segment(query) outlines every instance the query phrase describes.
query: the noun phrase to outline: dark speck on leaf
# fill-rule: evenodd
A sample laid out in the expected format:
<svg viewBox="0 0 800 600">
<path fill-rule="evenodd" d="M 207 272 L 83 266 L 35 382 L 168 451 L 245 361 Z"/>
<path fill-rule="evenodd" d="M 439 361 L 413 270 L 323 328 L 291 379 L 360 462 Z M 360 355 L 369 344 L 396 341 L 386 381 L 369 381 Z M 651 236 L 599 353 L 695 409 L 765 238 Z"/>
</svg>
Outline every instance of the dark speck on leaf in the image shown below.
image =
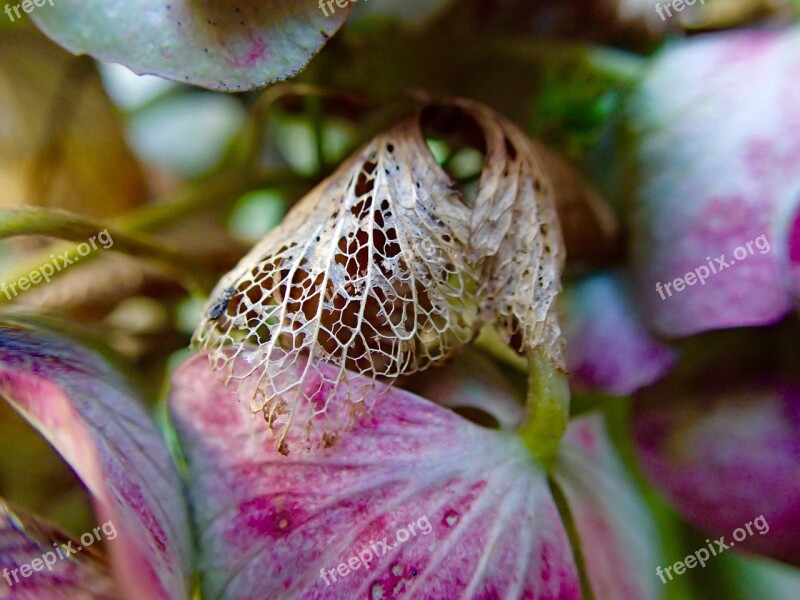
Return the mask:
<svg viewBox="0 0 800 600">
<path fill-rule="evenodd" d="M 229 302 L 234 292 L 234 287 L 232 286 L 224 291 L 222 296 L 211 309 L 209 315 L 212 320 L 215 320 L 220 318 L 227 308 Z"/>
<path fill-rule="evenodd" d="M 288 446 L 285 442 L 281 442 L 279 446 L 278 451 L 281 455 L 285 456 L 289 456 L 289 450 Z"/>
</svg>

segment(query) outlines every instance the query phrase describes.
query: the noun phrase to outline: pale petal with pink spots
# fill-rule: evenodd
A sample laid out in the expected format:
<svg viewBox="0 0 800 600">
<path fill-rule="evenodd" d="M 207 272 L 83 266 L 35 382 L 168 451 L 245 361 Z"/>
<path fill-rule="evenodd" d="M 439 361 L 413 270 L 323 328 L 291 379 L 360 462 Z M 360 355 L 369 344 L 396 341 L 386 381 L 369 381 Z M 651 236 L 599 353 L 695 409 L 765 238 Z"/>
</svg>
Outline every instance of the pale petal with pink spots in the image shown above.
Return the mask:
<svg viewBox="0 0 800 600">
<path fill-rule="evenodd" d="M 342 25 L 350 9 L 349 3 L 326 14 L 315 0 L 142 0 L 133 3 L 122 0 L 51 0 L 31 12 L 31 18 L 44 33 L 73 53 L 86 54 L 103 61 L 123 64 L 138 74 L 150 74 L 215 90 L 235 92 L 249 90 L 295 75 Z"/>
<path fill-rule="evenodd" d="M 700 36 L 670 46 L 654 60 L 628 107 L 628 126 L 632 133 L 636 173 L 633 221 L 635 258 L 640 296 L 652 326 L 667 336 L 685 336 L 712 329 L 771 324 L 783 318 L 790 310 L 790 299 L 785 287 L 775 248 L 779 212 L 800 190 L 800 27 L 783 30 L 743 31 Z M 674 283 L 692 272 L 686 284 Z"/>
<path fill-rule="evenodd" d="M 266 428 L 242 405 L 237 405 L 234 390 L 226 390 L 202 354 L 184 363 L 174 376 L 171 406 L 187 459 L 208 597 L 241 600 L 328 598 L 378 598 L 451 599 L 482 598 L 568 600 L 582 597 L 569 541 L 542 472 L 516 435 L 480 428 L 448 410 L 402 390 L 380 386 L 367 392 L 386 396 L 358 419 L 352 430 L 328 448 L 286 457 L 277 452 Z M 359 562 L 359 554 L 376 547 L 381 554 L 370 561 Z M 344 403 L 341 393 L 331 388 L 327 402 Z M 352 558 L 355 569 L 337 572 L 337 566 Z M 236 369 L 249 368 L 238 358 Z M 417 534 L 406 536 L 413 525 Z"/>
</svg>

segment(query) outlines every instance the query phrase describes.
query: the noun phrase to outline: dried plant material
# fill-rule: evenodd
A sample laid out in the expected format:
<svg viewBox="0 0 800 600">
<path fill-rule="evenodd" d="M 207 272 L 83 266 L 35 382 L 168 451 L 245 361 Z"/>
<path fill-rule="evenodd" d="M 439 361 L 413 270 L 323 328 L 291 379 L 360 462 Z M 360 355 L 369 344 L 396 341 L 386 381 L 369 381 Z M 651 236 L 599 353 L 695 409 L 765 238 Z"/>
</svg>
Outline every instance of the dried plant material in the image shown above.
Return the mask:
<svg viewBox="0 0 800 600">
<path fill-rule="evenodd" d="M 313 191 L 217 285 L 195 338 L 230 379 L 240 380 L 257 371 L 261 376 L 255 393 L 250 393 L 253 410 L 262 412 L 282 443 L 300 401 L 312 404 L 314 416 L 306 421 L 308 446 L 324 445 L 351 421 L 356 409 L 363 406 L 363 390 L 348 395 L 353 413 L 346 422 L 325 419 L 329 387 L 348 384 L 348 370 L 367 377 L 392 379 L 438 364 L 473 338 L 484 323 L 496 322 L 506 339 L 525 351 L 541 346 L 547 355 L 561 365 L 562 341 L 555 306 L 564 259 L 563 244 L 549 181 L 530 141 L 516 127 L 481 105 L 461 100 L 442 105 L 429 105 L 374 139 Z M 431 154 L 423 134 L 423 125 L 434 120 L 469 133 L 486 157 L 474 203 L 468 200 Z M 234 374 L 229 365 L 240 355 L 253 367 L 249 374 Z M 322 362 L 337 365 L 337 376 L 324 375 L 317 366 Z M 299 376 L 291 375 L 304 355 L 309 358 Z"/>
<path fill-rule="evenodd" d="M 553 193 L 554 187 L 545 172 L 543 160 L 532 143 L 515 125 L 483 106 L 461 101 L 459 106 L 478 122 L 486 138 L 486 161 L 471 219 L 470 252 L 475 263 L 479 265 L 483 284 L 478 294 L 482 304 L 482 324 L 496 321 L 507 342 L 518 336 L 518 349 L 525 351 L 541 346 L 545 354 L 563 366 L 563 341 L 554 302 L 561 288 L 560 279 L 566 256 Z"/>
</svg>

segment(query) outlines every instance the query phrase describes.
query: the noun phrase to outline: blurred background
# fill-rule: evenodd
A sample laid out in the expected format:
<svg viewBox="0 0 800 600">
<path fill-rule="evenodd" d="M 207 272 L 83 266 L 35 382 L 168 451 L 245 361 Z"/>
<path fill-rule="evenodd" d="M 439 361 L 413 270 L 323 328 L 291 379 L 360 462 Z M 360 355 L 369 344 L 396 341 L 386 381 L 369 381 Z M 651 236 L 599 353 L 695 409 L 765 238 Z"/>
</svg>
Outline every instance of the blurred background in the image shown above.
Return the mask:
<svg viewBox="0 0 800 600">
<path fill-rule="evenodd" d="M 26 17 L 13 23 L 0 13 L 0 209 L 25 206 L 65 209 L 134 236 L 143 235 L 187 256 L 195 270 L 193 282 L 158 263 L 112 251 L 99 251 L 54 279 L 12 299 L 0 294 L 5 312 L 37 314 L 67 322 L 98 347 L 108 347 L 158 412 L 164 394 L 166 373 L 185 354 L 205 300 L 204 292 L 281 219 L 288 209 L 356 148 L 408 110 L 418 98 L 461 95 L 487 103 L 570 160 L 598 190 L 610 212 L 624 211 L 624 151 L 616 136 L 621 107 L 651 56 L 667 45 L 705 33 L 752 26 L 781 26 L 795 22 L 798 6 L 790 0 L 707 0 L 663 21 L 650 0 L 371 0 L 355 2 L 349 20 L 297 77 L 257 92 L 226 94 L 132 73 L 125 67 L 71 55 L 39 32 Z M 0 496 L 56 522 L 74 534 L 90 530 L 93 519 L 87 495 L 58 456 L 6 403 L 0 403 Z M 780 563 L 730 553 L 664 587 L 665 599 L 800 598 L 797 573 Z M 39 235 L 12 236 L 0 242 L 0 281 L 10 282 L 77 244 Z M 702 545 L 704 537 L 683 521 L 651 487 L 639 480 L 661 526 L 667 565 Z M 597 245 L 571 256 L 568 274 L 573 279 L 594 269 L 625 261 L 625 228 L 604 235 Z M 621 453 L 637 474 L 623 403 L 609 413 Z M 433 137 L 429 141 L 436 156 L 454 172 L 473 169 L 467 156 Z M 576 404 L 592 405 L 593 396 L 579 397 Z"/>
</svg>

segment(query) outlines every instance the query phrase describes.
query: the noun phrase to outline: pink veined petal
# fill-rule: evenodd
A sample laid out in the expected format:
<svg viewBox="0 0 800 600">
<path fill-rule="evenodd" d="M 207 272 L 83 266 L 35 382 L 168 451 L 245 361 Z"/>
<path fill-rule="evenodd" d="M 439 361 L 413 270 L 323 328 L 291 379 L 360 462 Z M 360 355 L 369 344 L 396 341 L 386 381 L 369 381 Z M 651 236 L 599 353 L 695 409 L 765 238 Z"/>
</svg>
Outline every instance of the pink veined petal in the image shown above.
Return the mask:
<svg viewBox="0 0 800 600">
<path fill-rule="evenodd" d="M 654 576 L 656 566 L 660 563 L 657 531 L 645 504 L 618 459 L 608 439 L 602 418 L 596 415 L 578 418 L 570 423 L 559 452 L 553 477 L 566 497 L 580 541 L 589 580 L 596 600 L 654 600 L 660 597 L 658 588 L 661 584 Z"/>
<path fill-rule="evenodd" d="M 526 414 L 524 399 L 515 390 L 502 371 L 490 358 L 468 348 L 446 366 L 426 371 L 415 376 L 412 385 L 403 386 L 423 397 L 463 415 L 469 415 L 473 422 L 486 423 L 506 431 L 516 431 L 524 422 Z"/>
<path fill-rule="evenodd" d="M 138 399 L 117 374 L 104 364 L 98 355 L 49 333 L 38 332 L 26 325 L 3 323 L 0 327 L 0 392 L 60 453 L 90 490 L 101 522 L 112 521 L 118 534 L 108 545 L 113 569 L 123 596 L 131 600 L 182 600 L 187 597 L 191 550 L 187 514 L 176 469 L 160 434 L 139 403 Z"/>
<path fill-rule="evenodd" d="M 707 535 L 716 538 L 724 534 L 730 542 L 736 529 L 750 527 L 752 532 L 735 546 L 786 561 L 800 562 L 800 406 L 800 385 L 773 381 L 756 385 L 730 385 L 698 391 L 663 385 L 648 389 L 638 401 L 634 422 L 638 456 L 647 475 L 685 519 Z M 762 515 L 769 526 L 769 532 L 759 533 L 753 522 Z"/>
<path fill-rule="evenodd" d="M 69 545 L 69 537 L 32 517 L 10 508 L 0 500 L 0 583 L 0 600 L 114 600 L 120 597 L 119 592 L 105 562 L 97 556 L 86 552 L 70 554 L 63 551 L 62 546 L 77 548 L 81 544 L 76 541 Z M 38 559 L 41 563 L 31 566 L 26 578 L 18 569 L 24 565 L 30 565 Z"/>
<path fill-rule="evenodd" d="M 655 61 L 631 101 L 628 113 L 637 170 L 633 224 L 638 290 L 650 324 L 661 334 L 678 338 L 713 329 L 770 324 L 782 319 L 790 310 L 790 300 L 782 281 L 776 249 L 776 220 L 782 206 L 800 190 L 800 118 L 796 108 L 800 100 L 800 26 L 782 30 L 742 31 L 701 36 L 669 46 Z"/>
<path fill-rule="evenodd" d="M 782 218 L 782 225 L 779 231 L 780 240 L 779 249 L 785 274 L 786 284 L 790 293 L 795 301 L 795 305 L 800 309 L 800 190 L 798 193 L 795 202 L 789 205 Z"/>
<path fill-rule="evenodd" d="M 479 428 L 446 409 L 404 391 L 380 386 L 367 393 L 388 395 L 358 419 L 352 430 L 330 448 L 286 457 L 277 452 L 265 428 L 235 400 L 235 390 L 225 390 L 203 355 L 199 355 L 184 363 L 174 375 L 171 407 L 188 462 L 190 487 L 204 567 L 204 587 L 208 597 L 241 600 L 329 598 L 504 599 L 570 600 L 580 598 L 580 587 L 570 545 L 544 475 L 515 435 Z M 341 390 L 327 389 L 327 403 L 344 403 Z M 343 575 L 338 565 L 352 561 L 355 569 Z M 237 359 L 235 369 L 248 369 L 243 359 Z M 366 561 L 367 549 L 377 556 Z"/>
<path fill-rule="evenodd" d="M 552 476 L 564 495 L 576 527 L 592 592 L 597 600 L 654 600 L 658 597 L 657 590 L 658 580 L 652 575 L 656 566 L 660 564 L 657 532 L 648 510 L 611 446 L 602 418 L 596 414 L 575 419 L 570 423 L 558 452 L 556 464 Z M 477 356 L 461 356 L 453 363 L 432 372 L 418 388 L 423 395 L 447 406 L 478 408 L 495 417 L 500 427 L 508 427 L 508 423 L 519 423 L 524 417 L 524 409 L 506 382 L 495 374 L 490 360 L 486 365 Z"/>
<path fill-rule="evenodd" d="M 586 392 L 598 391 L 621 396 L 628 395 L 645 386 L 653 383 L 665 375 L 677 361 L 677 353 L 646 330 L 630 297 L 626 279 L 618 275 L 602 274 L 583 280 L 570 289 L 567 296 L 566 325 L 568 344 L 567 359 L 570 382 L 575 390 Z"/>
</svg>

